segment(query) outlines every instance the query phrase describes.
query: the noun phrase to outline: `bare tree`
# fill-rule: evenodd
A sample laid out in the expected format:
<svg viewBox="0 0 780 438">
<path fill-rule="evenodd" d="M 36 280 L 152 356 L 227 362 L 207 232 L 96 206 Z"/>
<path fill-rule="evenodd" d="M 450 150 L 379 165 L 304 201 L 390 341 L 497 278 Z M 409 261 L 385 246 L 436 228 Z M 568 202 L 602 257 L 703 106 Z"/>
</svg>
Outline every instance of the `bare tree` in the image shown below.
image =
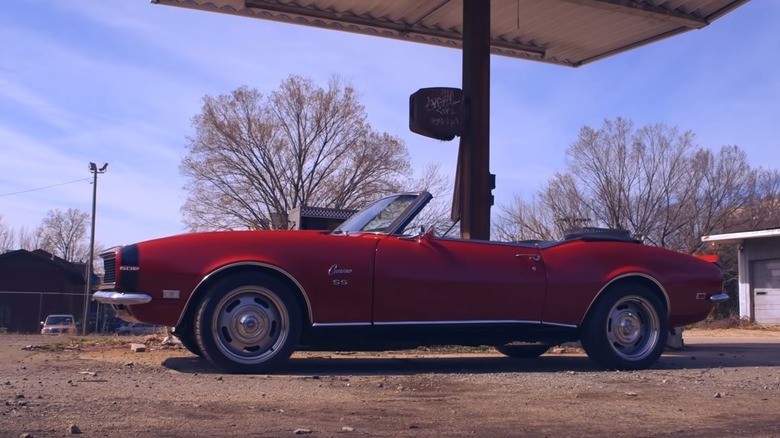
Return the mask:
<svg viewBox="0 0 780 438">
<path fill-rule="evenodd" d="M 577 140 L 567 150 L 566 171 L 555 175 L 529 203 L 517 198 L 511 205 L 501 207 L 495 231 L 496 237 L 510 240 L 559 238 L 564 230 L 584 225 L 626 229 L 649 244 L 691 253 L 702 250 L 701 236 L 743 228 L 761 218 L 764 224 L 773 224 L 780 190 L 780 177 L 777 172 L 751 168 L 743 151 L 735 146 L 724 147 L 717 153 L 696 146 L 694 134 L 660 124 L 635 129 L 631 121 L 620 118 L 613 121 L 606 120 L 600 130 L 583 126 Z"/>
<path fill-rule="evenodd" d="M 749 165 L 745 152 L 735 146 L 724 147 L 716 154 L 708 150 L 700 149 L 689 158 L 691 171 L 685 184 L 693 195 L 679 206 L 680 215 L 679 226 L 675 231 L 664 236 L 660 245 L 691 253 L 696 252 L 702 248 L 701 236 L 720 232 L 733 231 L 744 227 L 747 222 L 747 215 L 739 214 L 758 200 L 757 185 L 758 173 Z"/>
<path fill-rule="evenodd" d="M 528 202 L 516 195 L 508 205 L 499 205 L 496 218 L 493 225 L 492 237 L 497 240 L 503 241 L 546 240 L 553 240 L 561 235 L 555 231 L 555 222 L 550 210 L 542 208 L 542 204 L 537 197 Z"/>
<path fill-rule="evenodd" d="M 434 197 L 426 207 L 407 228 L 408 230 L 432 227 L 438 235 L 454 236 L 459 234 L 458 224 L 453 224 L 450 217 L 453 186 L 453 181 L 445 175 L 440 172 L 440 164 L 429 164 L 422 169 L 421 176 L 403 185 L 403 190 L 410 191 L 429 191 Z"/>
<path fill-rule="evenodd" d="M 77 209 L 69 208 L 66 212 L 58 209 L 49 210 L 41 225 L 41 248 L 61 258 L 71 262 L 83 262 L 88 258 L 89 244 L 86 240 L 89 215 L 88 213 Z"/>
<path fill-rule="evenodd" d="M 690 184 L 690 162 L 687 158 L 695 148 L 692 132 L 679 133 L 676 128 L 671 128 L 664 125 L 650 125 L 635 131 L 631 121 L 619 118 L 614 121 L 606 121 L 601 129 L 597 130 L 587 127 L 582 128 L 578 139 L 567 151 L 567 169 L 576 190 L 568 190 L 569 195 L 563 194 L 568 203 L 573 203 L 588 212 L 584 214 L 596 225 L 630 230 L 650 243 L 663 246 L 666 236 L 675 232 L 680 225 L 681 206 L 685 205 L 695 194 L 692 190 L 696 187 Z"/>
<path fill-rule="evenodd" d="M 10 251 L 14 249 L 14 245 L 15 239 L 11 228 L 6 224 L 3 221 L 2 215 L 0 215 L 0 254 Z"/>
<path fill-rule="evenodd" d="M 318 87 L 309 79 L 291 76 L 267 97 L 254 88 L 242 87 L 227 95 L 204 97 L 201 112 L 193 118 L 194 136 L 188 139 L 188 153 L 180 165 L 180 170 L 187 180 L 188 196 L 181 210 L 184 223 L 192 230 L 217 229 L 272 229 L 273 218 L 301 205 L 337 208 L 356 208 L 384 193 L 399 190 L 410 173 L 408 153 L 402 141 L 388 134 L 375 132 L 367 122 L 364 107 L 359 103 L 356 91 L 336 78 L 330 79 L 327 88 Z"/>
<path fill-rule="evenodd" d="M 43 237 L 43 229 L 41 225 L 31 230 L 22 225 L 17 231 L 17 236 L 18 248 L 33 251 L 42 247 Z"/>
<path fill-rule="evenodd" d="M 737 213 L 738 217 L 735 224 L 731 227 L 733 231 L 744 231 L 780 228 L 780 170 L 774 170 L 760 169 L 756 171 L 755 182 L 755 200 Z"/>
<path fill-rule="evenodd" d="M 590 212 L 587 207 L 582 201 L 583 197 L 575 183 L 572 175 L 557 173 L 529 203 L 517 196 L 512 201 L 509 205 L 499 206 L 498 217 L 493 230 L 494 237 L 499 240 L 513 241 L 532 240 L 552 240 L 560 237 L 568 230 L 588 225 L 591 223 Z"/>
</svg>

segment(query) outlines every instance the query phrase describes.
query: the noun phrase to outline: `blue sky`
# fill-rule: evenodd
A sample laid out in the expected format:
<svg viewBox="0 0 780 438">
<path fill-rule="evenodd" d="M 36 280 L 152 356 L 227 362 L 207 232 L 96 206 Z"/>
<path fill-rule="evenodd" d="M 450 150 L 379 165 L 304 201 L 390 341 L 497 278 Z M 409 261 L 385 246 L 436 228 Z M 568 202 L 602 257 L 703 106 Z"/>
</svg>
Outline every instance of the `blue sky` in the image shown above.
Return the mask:
<svg viewBox="0 0 780 438">
<path fill-rule="evenodd" d="M 178 167 L 204 94 L 225 94 L 244 84 L 269 93 L 291 74 L 306 76 L 323 85 L 334 73 L 350 81 L 361 94 L 372 127 L 404 138 L 416 168 L 439 162 L 443 171 L 454 173 L 458 142 L 441 142 L 416 135 L 408 130 L 408 95 L 420 88 L 435 86 L 460 87 L 461 52 L 457 50 L 151 4 L 146 0 L 6 0 L 0 19 L 0 185 L 0 216 L 13 228 L 37 226 L 50 208 L 91 210 L 92 190 L 88 162 L 109 163 L 108 172 L 98 178 L 97 241 L 107 247 L 182 232 L 179 209 L 185 197 Z M 717 149 L 724 145 L 737 145 L 746 150 L 753 165 L 780 169 L 780 60 L 780 1 L 754 0 L 704 28 L 575 69 L 498 57 L 492 58 L 491 172 L 497 174 L 496 204 L 509 203 L 514 195 L 529 197 L 556 171 L 564 168 L 564 152 L 584 125 L 599 127 L 605 118 L 627 117 L 640 126 L 659 122 L 695 132 L 700 146 Z M 84 180 L 37 191 L 18 192 L 80 179 Z"/>
</svg>

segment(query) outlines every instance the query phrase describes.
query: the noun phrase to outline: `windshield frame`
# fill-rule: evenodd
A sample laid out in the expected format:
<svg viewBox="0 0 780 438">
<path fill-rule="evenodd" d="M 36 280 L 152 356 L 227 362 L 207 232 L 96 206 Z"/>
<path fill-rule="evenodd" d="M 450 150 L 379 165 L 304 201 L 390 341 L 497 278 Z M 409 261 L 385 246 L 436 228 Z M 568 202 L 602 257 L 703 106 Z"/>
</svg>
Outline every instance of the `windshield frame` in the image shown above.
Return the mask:
<svg viewBox="0 0 780 438">
<path fill-rule="evenodd" d="M 420 192 L 410 192 L 394 194 L 380 199 L 370 204 L 356 213 L 332 231 L 332 234 L 343 234 L 362 233 L 385 234 L 392 235 L 399 234 L 417 215 L 433 197 L 430 193 L 424 191 Z M 374 230 L 370 231 L 365 228 L 382 214 L 390 212 L 391 207 L 404 200 L 408 200 L 409 204 L 394 218 L 391 219 L 389 224 L 380 230 Z"/>
</svg>

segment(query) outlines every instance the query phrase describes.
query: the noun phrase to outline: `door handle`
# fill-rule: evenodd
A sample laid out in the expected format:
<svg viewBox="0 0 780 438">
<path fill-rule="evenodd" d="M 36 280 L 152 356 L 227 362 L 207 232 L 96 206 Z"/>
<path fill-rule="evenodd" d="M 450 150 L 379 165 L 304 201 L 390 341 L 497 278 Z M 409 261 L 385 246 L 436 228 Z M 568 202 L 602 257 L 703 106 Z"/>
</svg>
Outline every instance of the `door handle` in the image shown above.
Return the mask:
<svg viewBox="0 0 780 438">
<path fill-rule="evenodd" d="M 538 254 L 516 254 L 515 256 L 518 258 L 528 257 L 529 258 L 536 262 L 538 262 L 541 260 L 541 256 Z"/>
</svg>

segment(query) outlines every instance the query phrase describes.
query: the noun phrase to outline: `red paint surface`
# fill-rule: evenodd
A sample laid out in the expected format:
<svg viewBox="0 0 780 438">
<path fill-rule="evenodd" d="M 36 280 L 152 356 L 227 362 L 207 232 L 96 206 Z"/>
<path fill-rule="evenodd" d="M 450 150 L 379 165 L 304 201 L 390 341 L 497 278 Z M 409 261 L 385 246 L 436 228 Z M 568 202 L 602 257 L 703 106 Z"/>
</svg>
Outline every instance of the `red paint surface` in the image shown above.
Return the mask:
<svg viewBox="0 0 780 438">
<path fill-rule="evenodd" d="M 151 303 L 130 307 L 131 312 L 141 321 L 168 326 L 176 325 L 190 296 L 202 281 L 216 271 L 233 264 L 261 264 L 285 273 L 299 284 L 313 323 L 345 323 L 435 321 L 538 321 L 578 326 L 600 292 L 608 285 L 625 277 L 641 278 L 663 290 L 670 306 L 670 324 L 683 325 L 703 319 L 713 306 L 699 294 L 710 295 L 721 291 L 721 276 L 717 266 L 704 260 L 662 249 L 624 242 L 588 242 L 575 240 L 545 249 L 506 244 L 452 239 L 405 239 L 394 236 L 367 234 L 338 235 L 306 231 L 248 231 L 180 235 L 138 244 L 140 259 L 138 291 L 153 296 Z M 162 298 L 162 290 L 180 290 L 181 297 L 177 300 Z"/>
</svg>

